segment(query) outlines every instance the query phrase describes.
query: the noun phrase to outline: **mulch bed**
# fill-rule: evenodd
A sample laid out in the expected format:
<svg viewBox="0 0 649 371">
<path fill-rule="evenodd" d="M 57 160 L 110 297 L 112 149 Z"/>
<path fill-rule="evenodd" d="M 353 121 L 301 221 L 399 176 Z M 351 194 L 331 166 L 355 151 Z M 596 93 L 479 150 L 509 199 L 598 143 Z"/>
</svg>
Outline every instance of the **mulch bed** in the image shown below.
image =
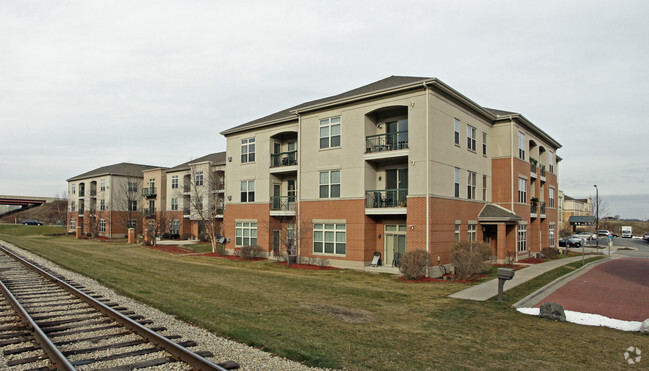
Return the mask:
<svg viewBox="0 0 649 371">
<path fill-rule="evenodd" d="M 546 262 L 546 260 L 537 258 L 528 258 L 526 259 L 521 260 L 517 261 L 520 263 L 531 264 L 537 264 Z"/>
<path fill-rule="evenodd" d="M 289 268 L 299 269 L 312 270 L 336 270 L 341 268 L 326 266 L 328 267 L 322 267 L 318 265 L 299 264 L 295 263 L 291 263 L 288 267 Z M 287 267 L 286 263 L 280 262 L 275 263 L 276 266 Z"/>
<path fill-rule="evenodd" d="M 520 270 L 527 267 L 527 265 L 513 264 L 490 264 L 495 267 L 506 268 L 514 269 L 515 271 Z"/>
<path fill-rule="evenodd" d="M 476 275 L 473 279 L 469 280 L 459 280 L 447 274 L 448 275 L 442 276 L 446 278 L 434 278 L 422 276 L 415 280 L 408 280 L 401 276 L 399 278 L 400 281 L 411 283 L 439 282 L 443 282 L 466 283 L 476 283 L 480 279 L 486 277 L 486 275 Z"/>
</svg>

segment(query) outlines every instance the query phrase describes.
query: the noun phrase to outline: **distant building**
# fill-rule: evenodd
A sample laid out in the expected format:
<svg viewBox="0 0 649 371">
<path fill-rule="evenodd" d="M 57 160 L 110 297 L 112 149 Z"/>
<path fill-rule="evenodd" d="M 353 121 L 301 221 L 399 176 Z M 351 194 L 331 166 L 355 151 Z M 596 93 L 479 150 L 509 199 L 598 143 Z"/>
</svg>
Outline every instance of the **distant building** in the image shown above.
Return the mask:
<svg viewBox="0 0 649 371">
<path fill-rule="evenodd" d="M 595 220 L 593 212 L 593 205 L 592 198 L 576 199 L 566 195 L 561 191 L 559 192 L 560 202 L 560 207 L 561 225 L 560 230 L 565 231 L 575 231 L 577 226 L 583 226 L 584 229 L 592 229 L 592 225 Z"/>
</svg>

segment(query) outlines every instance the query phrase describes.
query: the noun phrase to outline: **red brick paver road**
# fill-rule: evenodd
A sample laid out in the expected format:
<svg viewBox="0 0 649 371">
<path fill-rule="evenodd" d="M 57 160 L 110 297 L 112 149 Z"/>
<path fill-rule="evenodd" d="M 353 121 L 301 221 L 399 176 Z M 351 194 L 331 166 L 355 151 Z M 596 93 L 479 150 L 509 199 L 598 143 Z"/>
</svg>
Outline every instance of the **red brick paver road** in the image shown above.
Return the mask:
<svg viewBox="0 0 649 371">
<path fill-rule="evenodd" d="M 575 278 L 551 294 L 535 306 L 540 307 L 543 302 L 555 302 L 561 304 L 565 310 L 597 314 L 616 319 L 632 321 L 643 321 L 649 318 L 649 259 L 643 258 L 620 258 L 595 266 L 584 274 Z"/>
</svg>

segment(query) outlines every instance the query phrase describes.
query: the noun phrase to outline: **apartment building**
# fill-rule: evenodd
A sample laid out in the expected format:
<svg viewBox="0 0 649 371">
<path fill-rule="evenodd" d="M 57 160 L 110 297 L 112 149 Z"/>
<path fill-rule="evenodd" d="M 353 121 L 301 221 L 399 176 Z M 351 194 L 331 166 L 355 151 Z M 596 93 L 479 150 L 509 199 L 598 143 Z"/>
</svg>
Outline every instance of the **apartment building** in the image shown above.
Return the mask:
<svg viewBox="0 0 649 371">
<path fill-rule="evenodd" d="M 592 198 L 577 199 L 569 196 L 560 191 L 561 206 L 560 209 L 560 222 L 561 226 L 560 230 L 564 231 L 575 232 L 577 227 L 580 226 L 585 230 L 591 230 L 594 228 L 595 220 Z"/>
<path fill-rule="evenodd" d="M 164 175 L 166 184 L 163 189 L 167 199 L 163 202 L 165 213 L 164 218 L 168 224 L 168 232 L 175 235 L 188 235 L 195 238 L 205 231 L 205 222 L 214 223 L 221 229 L 223 219 L 225 187 L 225 152 L 218 152 L 201 157 L 164 170 Z"/>
<path fill-rule="evenodd" d="M 143 229 L 140 219 L 145 199 L 142 192 L 143 176 L 144 171 L 150 172 L 157 168 L 155 166 L 127 163 L 119 163 L 98 168 L 68 179 L 68 225 L 70 232 L 82 234 L 93 234 L 97 236 L 112 238 L 126 237 L 128 228 L 135 228 L 138 233 Z"/>
<path fill-rule="evenodd" d="M 333 96 L 301 104 L 223 131 L 227 144 L 224 231 L 227 249 L 232 250 L 248 245 L 259 245 L 271 255 L 285 249 L 298 256 L 327 258 L 332 266 L 358 268 L 367 266 L 378 252 L 385 265 L 390 266 L 404 252 L 411 249 L 426 249 L 435 261 L 449 264 L 451 247 L 458 240 L 487 241 L 500 259 L 527 257 L 547 246 L 556 246 L 558 149 L 560 144 L 519 113 L 484 108 L 436 78 L 392 76 L 385 79 Z"/>
</svg>

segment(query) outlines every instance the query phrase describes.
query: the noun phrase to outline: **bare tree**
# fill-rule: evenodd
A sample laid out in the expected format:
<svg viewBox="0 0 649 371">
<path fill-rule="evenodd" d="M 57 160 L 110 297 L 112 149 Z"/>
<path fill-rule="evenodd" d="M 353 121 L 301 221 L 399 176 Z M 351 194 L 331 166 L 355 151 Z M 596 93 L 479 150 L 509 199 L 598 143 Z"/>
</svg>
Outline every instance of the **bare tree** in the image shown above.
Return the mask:
<svg viewBox="0 0 649 371">
<path fill-rule="evenodd" d="M 271 247 L 268 254 L 279 254 L 281 259 L 285 259 L 288 267 L 290 264 L 290 256 L 298 256 L 297 245 L 299 240 L 301 244 L 303 237 L 311 233 L 311 231 L 307 224 L 300 222 L 298 229 L 297 217 L 289 215 L 287 216 L 276 216 L 272 217 L 270 222 L 265 225 L 266 229 L 271 240 Z"/>
<path fill-rule="evenodd" d="M 113 211 L 118 211 L 112 215 L 116 216 L 117 222 L 127 230 L 129 229 L 129 220 L 136 220 L 135 227 L 134 225 L 136 235 L 138 232 L 138 225 L 137 221 L 141 215 L 141 210 L 143 205 L 139 202 L 141 195 L 142 178 L 134 177 L 127 177 L 124 182 L 119 182 L 117 190 L 112 205 L 110 205 Z"/>
<path fill-rule="evenodd" d="M 149 236 L 149 240 L 151 241 L 151 245 L 156 246 L 157 244 L 157 235 L 167 232 L 167 218 L 165 212 L 163 208 L 160 213 L 149 219 L 147 225 L 145 226 L 146 232 Z"/>
<path fill-rule="evenodd" d="M 63 191 L 62 193 L 55 195 L 55 210 L 57 221 L 62 221 L 64 227 L 67 235 L 68 231 L 67 224 L 68 224 L 67 217 L 68 200 L 67 195 L 67 191 Z"/>
<path fill-rule="evenodd" d="M 189 199 L 192 217 L 197 216 L 205 227 L 212 248 L 212 252 L 215 253 L 219 244 L 219 236 L 223 233 L 222 228 L 221 215 L 223 215 L 223 199 L 217 196 L 217 191 L 222 189 L 222 181 L 217 177 L 216 172 L 208 167 L 207 174 L 192 167 L 190 181 L 190 195 Z"/>
</svg>

